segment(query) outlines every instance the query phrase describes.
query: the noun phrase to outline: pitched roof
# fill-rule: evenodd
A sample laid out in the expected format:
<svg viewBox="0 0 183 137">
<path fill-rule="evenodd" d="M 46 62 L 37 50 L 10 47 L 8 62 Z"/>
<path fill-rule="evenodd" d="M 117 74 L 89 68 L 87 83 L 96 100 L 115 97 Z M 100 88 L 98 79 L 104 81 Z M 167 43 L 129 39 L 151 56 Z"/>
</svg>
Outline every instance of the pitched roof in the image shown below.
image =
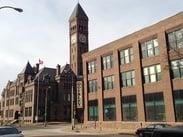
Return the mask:
<svg viewBox="0 0 183 137">
<path fill-rule="evenodd" d="M 69 19 L 71 21 L 73 18 L 78 17 L 86 18 L 88 21 L 88 18 L 86 14 L 80 4 L 78 3 L 74 9 L 74 10 L 71 15 Z"/>
<path fill-rule="evenodd" d="M 49 68 L 45 67 L 41 69 L 36 75 L 35 79 L 33 80 L 37 80 L 39 77 L 39 81 L 42 81 L 44 77 L 46 74 L 50 75 L 50 78 L 53 82 L 56 74 L 56 69 L 52 68 Z"/>
<path fill-rule="evenodd" d="M 65 70 L 70 70 L 70 66 L 71 65 L 67 64 L 62 67 L 61 68 L 60 73 L 63 74 L 61 73 Z"/>
<path fill-rule="evenodd" d="M 28 61 L 26 65 L 24 68 L 20 73 L 21 74 L 33 74 L 34 72 L 33 68 L 32 67 Z"/>
</svg>

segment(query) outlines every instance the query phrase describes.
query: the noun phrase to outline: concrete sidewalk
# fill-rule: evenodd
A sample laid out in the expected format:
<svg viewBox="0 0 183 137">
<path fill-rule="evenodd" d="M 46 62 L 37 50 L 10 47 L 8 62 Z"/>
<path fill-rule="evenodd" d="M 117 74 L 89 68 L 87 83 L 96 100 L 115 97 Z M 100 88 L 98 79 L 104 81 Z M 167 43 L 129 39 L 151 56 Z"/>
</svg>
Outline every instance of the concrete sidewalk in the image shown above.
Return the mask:
<svg viewBox="0 0 183 137">
<path fill-rule="evenodd" d="M 86 134 L 95 135 L 102 134 L 100 135 L 111 134 L 125 134 L 134 135 L 136 130 L 122 129 L 103 129 L 95 128 L 97 129 L 93 128 L 85 128 L 80 125 L 76 125 L 75 129 L 73 131 L 71 127 L 72 126 L 68 126 L 63 129 L 63 131 L 70 133 Z"/>
<path fill-rule="evenodd" d="M 68 124 L 49 125 L 46 127 L 41 126 L 40 124 L 38 125 L 34 125 L 22 128 L 23 134 L 27 137 L 44 136 L 49 136 L 70 135 L 110 135 L 121 134 L 130 135 L 134 135 L 135 131 L 136 130 L 119 129 L 100 129 L 88 128 L 84 127 L 80 124 L 78 124 L 76 125 L 74 130 L 72 130 L 71 125 L 67 123 Z"/>
</svg>

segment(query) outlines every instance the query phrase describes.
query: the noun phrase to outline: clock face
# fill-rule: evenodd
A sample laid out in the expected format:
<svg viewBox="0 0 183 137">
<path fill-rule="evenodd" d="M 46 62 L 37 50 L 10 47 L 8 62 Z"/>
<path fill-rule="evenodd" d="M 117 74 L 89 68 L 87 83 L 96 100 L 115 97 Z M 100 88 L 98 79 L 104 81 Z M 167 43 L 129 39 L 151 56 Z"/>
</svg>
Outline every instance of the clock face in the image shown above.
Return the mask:
<svg viewBox="0 0 183 137">
<path fill-rule="evenodd" d="M 85 35 L 84 34 L 80 34 L 79 37 L 79 41 L 82 43 L 86 43 L 87 39 Z"/>
<path fill-rule="evenodd" d="M 76 33 L 72 35 L 71 38 L 71 44 L 75 44 L 77 42 L 77 38 Z"/>
</svg>

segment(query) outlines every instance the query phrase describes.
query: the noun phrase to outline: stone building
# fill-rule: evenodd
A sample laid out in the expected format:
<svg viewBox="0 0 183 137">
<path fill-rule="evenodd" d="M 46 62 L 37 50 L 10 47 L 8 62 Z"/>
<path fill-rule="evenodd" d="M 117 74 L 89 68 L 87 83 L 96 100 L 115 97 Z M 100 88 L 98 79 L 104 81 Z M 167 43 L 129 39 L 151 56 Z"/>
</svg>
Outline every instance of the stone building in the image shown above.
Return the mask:
<svg viewBox="0 0 183 137">
<path fill-rule="evenodd" d="M 39 64 L 36 64 L 36 67 L 32 67 L 29 62 L 28 62 L 24 69 L 18 74 L 15 81 L 9 81 L 6 86 L 2 93 L 1 104 L 1 122 L 5 123 L 15 121 L 13 120 L 19 119 L 25 123 L 41 122 L 45 121 L 45 114 L 47 121 L 70 121 L 70 112 L 71 92 L 71 88 L 75 80 L 75 76 L 71 69 L 69 63 L 62 67 L 58 64 L 56 69 L 50 68 L 45 67 L 39 70 Z"/>
</svg>

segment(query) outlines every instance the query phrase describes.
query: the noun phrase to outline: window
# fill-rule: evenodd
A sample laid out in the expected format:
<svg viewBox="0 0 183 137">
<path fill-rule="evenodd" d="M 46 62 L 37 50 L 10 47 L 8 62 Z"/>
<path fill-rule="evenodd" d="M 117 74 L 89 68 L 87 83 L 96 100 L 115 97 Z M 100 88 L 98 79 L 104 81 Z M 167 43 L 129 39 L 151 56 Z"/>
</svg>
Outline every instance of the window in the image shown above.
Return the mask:
<svg viewBox="0 0 183 137">
<path fill-rule="evenodd" d="M 104 70 L 109 69 L 113 67 L 113 59 L 112 55 L 107 55 L 109 56 L 106 56 L 102 58 L 103 64 L 103 68 Z"/>
<path fill-rule="evenodd" d="M 126 64 L 132 62 L 133 58 L 133 52 L 132 48 L 128 48 L 128 49 L 121 50 L 120 53 L 120 61 L 121 65 L 124 64 Z"/>
<path fill-rule="evenodd" d="M 104 105 L 104 111 L 103 109 L 104 115 L 104 121 L 115 121 L 116 119 L 116 109 L 115 102 L 115 98 L 107 98 L 109 99 L 104 99 L 104 103 L 103 101 Z"/>
<path fill-rule="evenodd" d="M 123 119 L 123 121 L 137 121 L 138 118 L 137 111 L 136 96 L 134 95 L 130 96 L 126 96 L 122 97 L 122 109 L 123 115 L 122 113 Z"/>
<path fill-rule="evenodd" d="M 14 98 L 10 99 L 9 98 L 9 103 L 10 107 L 12 105 L 14 105 Z"/>
<path fill-rule="evenodd" d="M 13 117 L 14 115 L 14 110 L 12 109 L 10 110 L 9 111 L 9 117 Z"/>
<path fill-rule="evenodd" d="M 88 117 L 89 121 L 97 121 L 98 119 L 98 101 L 96 100 L 91 100 L 93 101 L 89 101 L 88 104 L 88 109 L 89 113 L 88 111 Z"/>
<path fill-rule="evenodd" d="M 159 65 L 153 65 L 155 66 L 146 67 L 142 70 L 144 70 L 144 81 L 145 83 L 149 83 L 156 82 L 161 80 L 161 66 Z"/>
<path fill-rule="evenodd" d="M 10 100 L 8 98 L 6 101 L 6 106 L 10 106 L 9 105 Z"/>
<path fill-rule="evenodd" d="M 104 83 L 103 84 L 104 90 L 109 90 L 114 88 L 114 76 L 106 76 L 108 77 L 104 77 L 103 80 Z"/>
<path fill-rule="evenodd" d="M 170 48 L 170 49 L 174 49 L 183 48 L 183 28 L 181 29 L 180 29 L 176 31 L 172 32 L 168 34 L 168 44 Z"/>
<path fill-rule="evenodd" d="M 125 72 L 121 73 L 122 87 L 127 87 L 136 85 L 135 84 L 135 72 L 133 71 L 127 71 L 129 72 Z"/>
<path fill-rule="evenodd" d="M 19 99 L 20 98 L 16 97 L 15 102 L 16 105 L 18 105 L 19 101 Z"/>
<path fill-rule="evenodd" d="M 182 110 L 183 106 L 183 90 L 178 90 L 173 92 L 174 100 L 175 109 L 176 119 L 177 122 L 183 122 L 183 108 Z"/>
<path fill-rule="evenodd" d="M 173 78 L 183 78 L 183 59 L 181 59 L 179 60 L 171 61 L 171 68 L 173 76 Z"/>
<path fill-rule="evenodd" d="M 158 93 L 155 93 L 145 94 L 145 100 L 146 116 L 146 120 L 149 121 L 165 121 L 165 108 L 163 94 L 162 92 Z"/>
<path fill-rule="evenodd" d="M 68 92 L 67 97 L 67 101 L 70 102 L 71 100 L 70 94 Z"/>
<path fill-rule="evenodd" d="M 11 117 L 15 116 L 14 115 L 14 110 L 12 109 L 8 110 L 6 110 L 6 115 L 5 113 L 6 118 Z"/>
<path fill-rule="evenodd" d="M 96 60 L 89 62 L 88 65 L 88 73 L 91 74 L 95 73 L 96 71 Z"/>
<path fill-rule="evenodd" d="M 25 117 L 29 117 L 32 116 L 32 107 L 26 107 L 25 110 Z"/>
<path fill-rule="evenodd" d="M 33 90 L 29 90 L 25 92 L 25 102 L 32 102 L 32 94 Z"/>
<path fill-rule="evenodd" d="M 8 110 L 6 110 L 5 115 L 6 118 L 9 117 L 8 114 Z"/>
<path fill-rule="evenodd" d="M 153 39 L 153 40 L 148 41 L 141 44 L 141 50 L 142 58 L 144 58 L 154 56 L 159 55 L 159 49 L 158 40 L 157 39 Z"/>
<path fill-rule="evenodd" d="M 97 90 L 97 80 L 90 80 L 89 83 L 89 92 L 96 92 Z"/>
</svg>

